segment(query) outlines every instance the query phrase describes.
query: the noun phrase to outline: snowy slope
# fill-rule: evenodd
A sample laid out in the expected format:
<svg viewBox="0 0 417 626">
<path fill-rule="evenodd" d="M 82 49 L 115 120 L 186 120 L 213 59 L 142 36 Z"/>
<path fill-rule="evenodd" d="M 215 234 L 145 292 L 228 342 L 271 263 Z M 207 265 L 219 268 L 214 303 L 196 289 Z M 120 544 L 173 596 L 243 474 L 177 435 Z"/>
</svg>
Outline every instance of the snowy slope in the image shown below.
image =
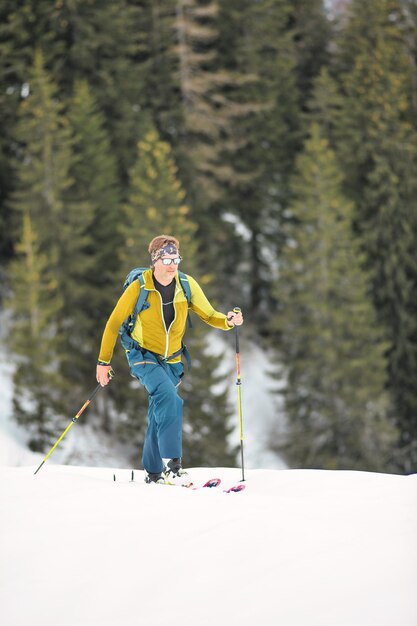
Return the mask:
<svg viewBox="0 0 417 626">
<path fill-rule="evenodd" d="M 5 626 L 125 626 L 178 624 L 188 626 L 417 626 L 417 547 L 417 476 L 410 477 L 354 472 L 248 470 L 245 491 L 226 495 L 221 489 L 193 491 L 177 487 L 144 485 L 142 472 L 136 472 L 136 482 L 129 482 L 130 470 L 118 471 L 116 483 L 112 480 L 114 470 L 47 464 L 34 476 L 34 467 L 0 469 L 1 530 L 0 535 L 1 572 L 0 587 L 1 624 Z M 218 475 L 225 487 L 239 480 L 239 469 L 198 469 L 192 471 L 196 483 Z"/>
<path fill-rule="evenodd" d="M 37 457 L 26 448 L 26 439 L 23 431 L 16 426 L 11 417 L 12 413 L 12 386 L 13 366 L 4 352 L 0 349 L 0 465 L 13 465 L 18 466 L 36 462 Z"/>
</svg>

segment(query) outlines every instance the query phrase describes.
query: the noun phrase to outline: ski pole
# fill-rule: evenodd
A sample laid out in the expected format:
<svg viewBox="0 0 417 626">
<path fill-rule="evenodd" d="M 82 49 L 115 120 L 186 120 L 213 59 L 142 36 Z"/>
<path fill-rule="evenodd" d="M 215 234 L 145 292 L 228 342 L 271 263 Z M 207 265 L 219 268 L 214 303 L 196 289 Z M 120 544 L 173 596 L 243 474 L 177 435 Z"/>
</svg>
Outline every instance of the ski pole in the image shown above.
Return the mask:
<svg viewBox="0 0 417 626">
<path fill-rule="evenodd" d="M 86 401 L 78 412 L 72 419 L 70 423 L 46 455 L 42 462 L 39 466 L 34 473 L 36 475 L 37 473 L 51 455 L 70 429 L 77 421 L 85 409 L 89 405 L 96 394 L 101 387 L 100 382 L 98 384 L 90 396 Z M 109 379 L 113 378 L 115 374 L 111 368 L 108 373 Z"/>
<path fill-rule="evenodd" d="M 239 423 L 240 439 L 241 461 L 242 478 L 241 482 L 245 481 L 244 472 L 244 461 L 243 428 L 242 404 L 241 399 L 241 376 L 240 359 L 239 336 L 238 327 L 235 325 L 236 356 L 236 360 L 237 378 L 236 383 L 237 387 L 238 407 Z M 238 313 L 242 310 L 236 306 L 233 310 L 234 313 Z"/>
</svg>

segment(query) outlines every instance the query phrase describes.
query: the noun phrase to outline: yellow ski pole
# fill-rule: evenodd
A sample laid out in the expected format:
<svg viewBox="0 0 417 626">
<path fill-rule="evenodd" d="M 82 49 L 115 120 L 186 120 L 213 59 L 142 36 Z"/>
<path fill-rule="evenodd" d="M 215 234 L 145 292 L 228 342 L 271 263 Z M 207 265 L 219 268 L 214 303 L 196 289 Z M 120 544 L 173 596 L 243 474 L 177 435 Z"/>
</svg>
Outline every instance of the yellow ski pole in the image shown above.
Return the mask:
<svg viewBox="0 0 417 626">
<path fill-rule="evenodd" d="M 101 384 L 99 383 L 94 390 L 90 396 L 78 412 L 72 419 L 70 423 L 46 455 L 42 462 L 39 466 L 34 473 L 36 475 L 41 468 L 54 451 L 59 444 L 69 431 L 71 427 L 75 424 L 81 415 L 87 407 L 91 402 L 95 395 L 101 387 Z M 110 379 L 114 377 L 114 371 L 111 369 L 108 374 Z"/>
<path fill-rule="evenodd" d="M 236 354 L 236 360 L 237 378 L 236 382 L 237 388 L 238 405 L 239 425 L 240 446 L 241 454 L 241 460 L 242 478 L 241 482 L 245 482 L 244 471 L 244 456 L 243 433 L 243 418 L 242 413 L 241 390 L 241 374 L 240 359 L 239 336 L 238 328 L 239 327 L 235 326 Z M 242 310 L 236 306 L 233 310 L 234 313 L 238 313 Z"/>
</svg>

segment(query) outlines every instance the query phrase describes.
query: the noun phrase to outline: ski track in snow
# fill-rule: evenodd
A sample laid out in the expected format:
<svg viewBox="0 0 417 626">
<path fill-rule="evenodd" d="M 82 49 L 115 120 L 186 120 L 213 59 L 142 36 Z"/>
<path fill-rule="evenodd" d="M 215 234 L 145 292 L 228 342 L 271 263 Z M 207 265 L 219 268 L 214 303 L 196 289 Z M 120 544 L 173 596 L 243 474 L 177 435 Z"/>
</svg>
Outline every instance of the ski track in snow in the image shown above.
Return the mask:
<svg viewBox="0 0 417 626">
<path fill-rule="evenodd" d="M 34 476 L 35 467 L 0 467 L 1 528 L 0 539 L 1 560 L 0 587 L 1 624 L 5 626 L 138 626 L 166 626 L 167 622 L 187 626 L 228 626 L 233 623 L 245 626 L 415 626 L 417 622 L 416 590 L 417 586 L 417 477 L 356 472 L 300 470 L 247 470 L 244 492 L 227 494 L 222 491 L 241 480 L 240 468 L 196 468 L 190 471 L 195 484 L 203 484 L 208 478 L 221 477 L 221 488 L 192 490 L 175 487 L 144 484 L 142 471 L 135 471 L 135 482 L 130 482 L 132 471 L 47 464 Z"/>
</svg>

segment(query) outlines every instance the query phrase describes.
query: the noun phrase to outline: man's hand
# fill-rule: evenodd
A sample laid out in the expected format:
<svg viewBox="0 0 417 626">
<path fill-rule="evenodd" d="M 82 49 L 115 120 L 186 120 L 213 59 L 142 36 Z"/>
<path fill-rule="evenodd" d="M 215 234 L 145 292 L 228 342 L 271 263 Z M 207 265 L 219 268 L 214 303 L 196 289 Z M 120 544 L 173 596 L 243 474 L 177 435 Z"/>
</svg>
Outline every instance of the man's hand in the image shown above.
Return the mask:
<svg viewBox="0 0 417 626">
<path fill-rule="evenodd" d="M 111 365 L 97 365 L 96 374 L 96 379 L 99 384 L 103 387 L 105 386 L 109 383 L 111 379 L 109 375 L 110 370 L 112 370 L 112 369 Z"/>
<path fill-rule="evenodd" d="M 231 327 L 235 326 L 239 326 L 243 324 L 243 316 L 241 311 L 235 312 L 230 310 L 227 314 L 227 318 L 229 326 Z"/>
</svg>

